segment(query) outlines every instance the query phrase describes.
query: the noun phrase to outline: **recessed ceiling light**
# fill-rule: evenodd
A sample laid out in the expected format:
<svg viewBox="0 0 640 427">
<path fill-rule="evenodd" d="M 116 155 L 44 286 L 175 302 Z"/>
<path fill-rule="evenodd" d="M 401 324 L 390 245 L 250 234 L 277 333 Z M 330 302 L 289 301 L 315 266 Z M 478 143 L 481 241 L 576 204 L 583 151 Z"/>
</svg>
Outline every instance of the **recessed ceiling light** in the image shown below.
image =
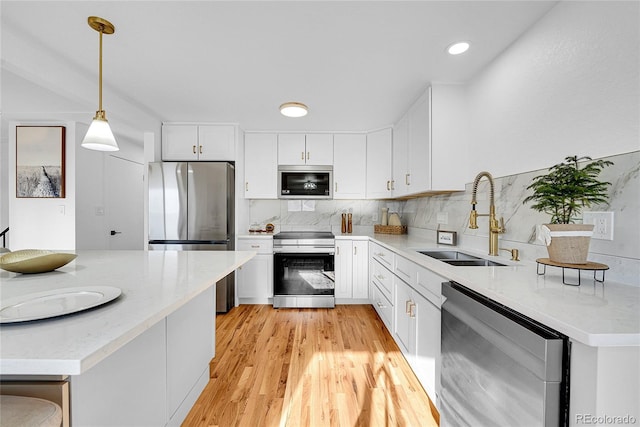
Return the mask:
<svg viewBox="0 0 640 427">
<path fill-rule="evenodd" d="M 284 116 L 297 118 L 298 117 L 302 117 L 306 115 L 308 111 L 308 107 L 304 104 L 296 102 L 288 102 L 280 105 L 280 111 Z"/>
<path fill-rule="evenodd" d="M 447 48 L 447 52 L 452 55 L 456 55 L 461 54 L 465 52 L 469 49 L 470 46 L 468 42 L 458 42 L 451 45 Z"/>
</svg>

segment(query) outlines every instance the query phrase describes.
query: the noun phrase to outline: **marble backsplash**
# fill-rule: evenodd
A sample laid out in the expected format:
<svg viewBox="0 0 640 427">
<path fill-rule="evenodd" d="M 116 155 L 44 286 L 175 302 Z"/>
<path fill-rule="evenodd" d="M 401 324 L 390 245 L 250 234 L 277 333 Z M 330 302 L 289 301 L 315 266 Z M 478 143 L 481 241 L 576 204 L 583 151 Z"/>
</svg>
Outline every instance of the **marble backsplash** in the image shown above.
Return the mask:
<svg viewBox="0 0 640 427">
<path fill-rule="evenodd" d="M 276 231 L 301 230 L 330 230 L 339 235 L 341 223 L 341 213 L 351 211 L 353 215 L 353 234 L 372 233 L 374 224 L 379 223 L 380 209 L 387 206 L 390 212 L 398 212 L 411 234 L 418 235 L 433 244 L 437 229 L 457 231 L 458 247 L 488 251 L 488 220 L 485 216 L 478 219 L 479 229 L 473 230 L 468 228 L 472 184 L 468 183 L 464 192 L 413 199 L 406 201 L 368 200 L 320 200 L 303 207 L 281 200 L 251 200 L 250 205 L 250 221 L 261 226 L 270 223 L 275 225 Z M 609 204 L 591 207 L 589 211 L 614 211 L 614 241 L 592 239 L 588 260 L 607 264 L 610 268 L 606 273 L 606 279 L 640 286 L 640 184 L 639 180 L 640 164 L 640 151 L 608 157 L 615 164 L 604 169 L 600 178 L 613 184 L 609 187 Z M 521 259 L 530 260 L 547 256 L 546 248 L 536 240 L 535 229 L 537 225 L 549 221 L 547 216 L 533 210 L 522 202 L 531 191 L 526 189 L 534 177 L 547 171 L 539 170 L 510 176 L 495 178 L 495 199 L 497 216 L 504 217 L 506 232 L 500 236 L 500 248 L 519 248 Z M 488 181 L 484 178 L 480 183 L 477 196 L 478 203 L 477 208 L 480 213 L 488 213 Z"/>
</svg>

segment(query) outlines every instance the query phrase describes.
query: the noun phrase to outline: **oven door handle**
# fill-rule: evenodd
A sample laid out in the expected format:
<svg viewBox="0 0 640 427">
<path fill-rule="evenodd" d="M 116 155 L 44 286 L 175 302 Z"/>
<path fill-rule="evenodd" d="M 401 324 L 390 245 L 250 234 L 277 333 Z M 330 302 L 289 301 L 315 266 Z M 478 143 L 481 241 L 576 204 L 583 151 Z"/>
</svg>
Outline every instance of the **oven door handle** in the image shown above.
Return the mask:
<svg viewBox="0 0 640 427">
<path fill-rule="evenodd" d="M 280 248 L 274 247 L 273 252 L 274 254 L 278 253 L 301 254 L 320 254 L 335 255 L 335 248 L 316 248 L 284 247 Z"/>
</svg>

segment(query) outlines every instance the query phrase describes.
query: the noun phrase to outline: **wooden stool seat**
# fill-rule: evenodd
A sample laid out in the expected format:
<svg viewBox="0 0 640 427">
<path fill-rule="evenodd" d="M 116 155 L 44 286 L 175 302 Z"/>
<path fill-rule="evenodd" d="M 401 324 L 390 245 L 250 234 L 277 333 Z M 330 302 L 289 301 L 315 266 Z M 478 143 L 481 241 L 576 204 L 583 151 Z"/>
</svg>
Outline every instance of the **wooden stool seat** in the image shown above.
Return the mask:
<svg viewBox="0 0 640 427">
<path fill-rule="evenodd" d="M 51 427 L 60 427 L 62 420 L 62 409 L 56 403 L 43 399 L 30 397 L 9 395 L 0 395 L 0 424 L 4 427 L 22 427 L 26 426 Z"/>
</svg>

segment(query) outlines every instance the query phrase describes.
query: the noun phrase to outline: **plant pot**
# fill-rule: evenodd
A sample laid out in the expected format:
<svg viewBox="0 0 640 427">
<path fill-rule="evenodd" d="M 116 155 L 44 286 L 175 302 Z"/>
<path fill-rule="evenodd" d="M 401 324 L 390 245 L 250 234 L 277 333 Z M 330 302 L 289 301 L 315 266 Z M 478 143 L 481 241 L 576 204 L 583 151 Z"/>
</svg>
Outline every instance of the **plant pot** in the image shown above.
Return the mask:
<svg viewBox="0 0 640 427">
<path fill-rule="evenodd" d="M 593 233 L 594 224 L 542 224 L 542 234 L 546 235 L 545 241 L 550 260 L 555 263 L 572 264 L 583 264 L 587 263 L 590 240 Z M 549 231 L 543 230 L 545 226 Z"/>
</svg>

